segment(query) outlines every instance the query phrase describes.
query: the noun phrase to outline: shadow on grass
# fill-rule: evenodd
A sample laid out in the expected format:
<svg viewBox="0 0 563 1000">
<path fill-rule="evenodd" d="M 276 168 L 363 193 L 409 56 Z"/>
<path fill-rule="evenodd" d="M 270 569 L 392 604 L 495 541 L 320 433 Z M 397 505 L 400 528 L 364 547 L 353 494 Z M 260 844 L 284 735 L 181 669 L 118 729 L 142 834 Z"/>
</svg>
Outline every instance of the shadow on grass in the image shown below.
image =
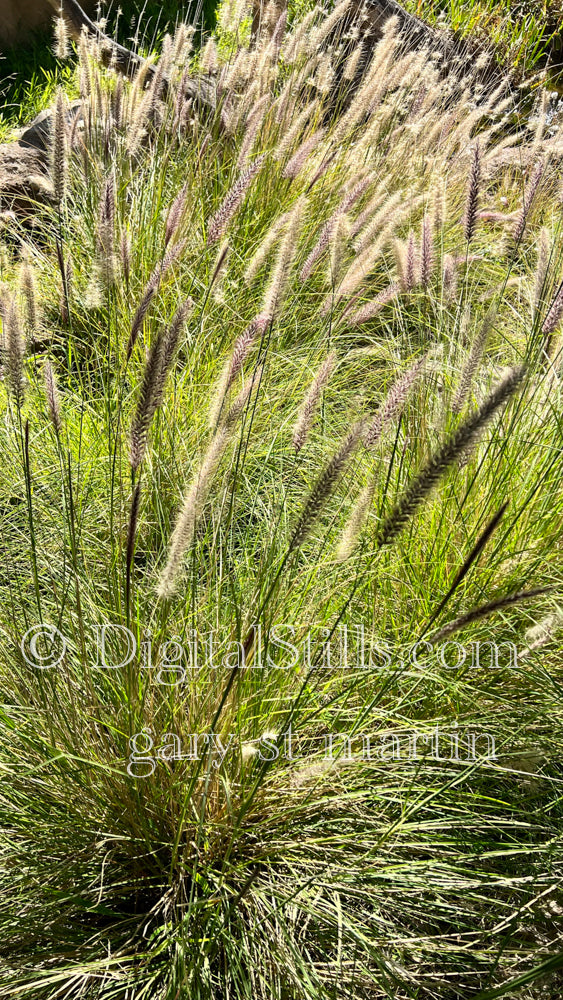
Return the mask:
<svg viewBox="0 0 563 1000">
<path fill-rule="evenodd" d="M 0 140 L 6 138 L 13 128 L 29 121 L 49 104 L 58 85 L 64 83 L 69 87 L 74 71 L 74 59 L 62 63 L 52 54 L 53 34 L 52 29 L 32 33 L 26 43 L 0 53 Z M 131 0 L 124 0 L 119 4 L 111 1 L 102 12 L 107 21 L 107 33 L 121 42 L 146 54 L 158 46 L 164 34 L 182 19 L 210 31 L 215 23 L 216 0 L 192 0 L 188 2 L 146 0 L 145 4 Z"/>
</svg>

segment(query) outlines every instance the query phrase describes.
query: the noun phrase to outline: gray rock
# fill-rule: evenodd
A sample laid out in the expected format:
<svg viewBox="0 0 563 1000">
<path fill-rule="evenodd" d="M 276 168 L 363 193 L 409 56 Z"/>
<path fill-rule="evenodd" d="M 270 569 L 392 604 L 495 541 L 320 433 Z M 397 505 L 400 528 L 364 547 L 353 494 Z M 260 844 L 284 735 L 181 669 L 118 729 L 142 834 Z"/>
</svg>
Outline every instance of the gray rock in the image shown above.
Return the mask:
<svg viewBox="0 0 563 1000">
<path fill-rule="evenodd" d="M 23 146 L 18 142 L 0 144 L 0 211 L 11 211 L 26 215 L 36 212 L 38 204 L 45 204 L 52 201 L 53 194 L 49 176 L 49 163 L 47 153 L 32 146 Z"/>
<path fill-rule="evenodd" d="M 19 133 L 19 146 L 26 147 L 47 151 L 49 147 L 52 124 L 52 109 L 47 109 L 39 114 L 34 120 Z"/>
<path fill-rule="evenodd" d="M 28 147 L 37 149 L 46 152 L 49 150 L 52 131 L 53 113 L 52 109 L 47 109 L 39 114 L 34 120 L 19 133 L 19 145 L 23 147 Z M 82 107 L 81 101 L 77 100 L 69 105 L 67 113 L 67 121 L 70 127 L 75 117 L 80 116 Z"/>
</svg>

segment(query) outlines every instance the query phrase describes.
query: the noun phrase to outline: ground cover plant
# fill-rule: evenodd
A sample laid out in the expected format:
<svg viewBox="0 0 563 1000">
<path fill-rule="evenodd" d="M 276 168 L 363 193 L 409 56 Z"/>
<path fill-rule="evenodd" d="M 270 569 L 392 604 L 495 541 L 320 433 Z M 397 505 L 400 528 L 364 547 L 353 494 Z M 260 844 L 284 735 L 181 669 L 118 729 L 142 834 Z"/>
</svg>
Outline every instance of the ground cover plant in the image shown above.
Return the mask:
<svg viewBox="0 0 563 1000">
<path fill-rule="evenodd" d="M 1 851 L 0 996 L 170 1000 L 214 998 L 538 997 L 559 995 L 561 958 L 561 589 L 561 322 L 563 318 L 560 149 L 547 95 L 541 94 L 529 119 L 519 126 L 518 93 L 505 78 L 485 89 L 479 64 L 444 69 L 432 51 L 408 52 L 393 20 L 369 53 L 345 2 L 328 15 L 315 9 L 287 30 L 284 13 L 270 6 L 254 47 L 243 7 L 221 9 L 218 33 L 194 53 L 191 29 L 181 27 L 131 84 L 101 66 L 94 42 L 81 41 L 75 87 L 83 109 L 73 113 L 61 89 L 54 103 L 50 205 L 34 221 L 4 213 L 0 267 L 3 350 L 0 504 L 2 522 L 0 770 Z M 184 100 L 185 81 L 202 71 L 212 79 L 216 110 Z"/>
</svg>

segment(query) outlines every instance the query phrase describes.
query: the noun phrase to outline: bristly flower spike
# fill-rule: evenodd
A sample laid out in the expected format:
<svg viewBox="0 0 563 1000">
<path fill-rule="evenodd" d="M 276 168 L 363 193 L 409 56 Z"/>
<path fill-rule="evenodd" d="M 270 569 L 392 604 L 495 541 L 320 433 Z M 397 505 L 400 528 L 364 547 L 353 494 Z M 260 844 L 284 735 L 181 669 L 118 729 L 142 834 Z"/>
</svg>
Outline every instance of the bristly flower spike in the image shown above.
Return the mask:
<svg viewBox="0 0 563 1000">
<path fill-rule="evenodd" d="M 252 181 L 259 171 L 267 155 L 266 152 L 256 159 L 245 169 L 231 188 L 220 207 L 209 222 L 207 234 L 207 245 L 217 242 L 226 230 L 241 204 Z"/>
<path fill-rule="evenodd" d="M 49 413 L 49 415 L 57 436 L 60 434 L 62 425 L 59 394 L 54 372 L 51 362 L 47 361 L 44 367 L 44 377 L 45 389 Z"/>
<path fill-rule="evenodd" d="M 308 438 L 315 414 L 322 392 L 326 386 L 336 363 L 336 354 L 332 351 L 323 362 L 311 384 L 300 410 L 293 430 L 292 441 L 295 452 L 299 453 Z"/>
<path fill-rule="evenodd" d="M 464 234 L 466 240 L 469 244 L 475 235 L 479 200 L 481 177 L 481 153 L 479 141 L 477 142 L 474 149 L 468 184 L 463 222 Z"/>
</svg>

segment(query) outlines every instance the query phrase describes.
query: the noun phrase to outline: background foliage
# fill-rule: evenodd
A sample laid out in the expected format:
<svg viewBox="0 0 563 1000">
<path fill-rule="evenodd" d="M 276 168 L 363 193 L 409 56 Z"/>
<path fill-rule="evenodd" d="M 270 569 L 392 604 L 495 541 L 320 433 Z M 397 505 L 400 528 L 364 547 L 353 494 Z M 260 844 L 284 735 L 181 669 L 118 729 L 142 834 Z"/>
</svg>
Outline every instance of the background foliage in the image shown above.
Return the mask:
<svg viewBox="0 0 563 1000">
<path fill-rule="evenodd" d="M 527 117 L 505 84 L 484 100 L 477 80 L 442 78 L 428 53 L 406 54 L 390 27 L 355 100 L 332 86 L 359 39 L 327 49 L 327 19 L 294 24 L 279 53 L 268 24 L 255 54 L 237 36 L 237 9 L 222 8 L 218 36 L 192 55 L 184 31 L 161 56 L 172 85 L 165 96 L 160 73 L 128 83 L 99 68 L 95 50 L 84 47 L 68 81 L 85 102 L 84 122 L 69 120 L 63 90 L 55 96 L 50 202 L 34 217 L 2 215 L 0 268 L 4 367 L 0 432 L 0 738 L 0 996 L 110 1000 L 358 1000 L 557 995 L 561 988 L 561 556 L 562 490 L 561 321 L 563 317 L 560 144 L 557 115 L 541 89 Z M 364 622 L 370 640 L 388 643 L 395 661 L 369 669 L 199 669 L 162 678 L 139 657 L 124 670 L 95 669 L 96 626 L 105 621 L 125 625 L 158 656 L 168 640 L 221 633 L 223 656 L 239 641 L 256 657 L 249 633 L 254 621 L 291 626 L 302 643 L 307 631 Z M 515 641 L 522 655 L 518 670 L 428 656 L 409 661 L 412 643 L 428 637 L 465 643 Z M 420 731 L 418 756 L 326 760 L 327 734 L 410 739 Z M 19 651 L 24 632 L 39 622 L 56 624 L 70 641 L 61 668 L 38 670 Z M 208 755 L 174 760 L 166 734 L 179 734 L 185 750 L 194 731 L 235 741 L 222 769 Z M 220 84 L 216 111 L 195 108 L 183 91 L 199 65 Z M 144 780 L 127 773 L 133 735 L 153 735 L 158 767 Z M 264 734 L 280 746 L 291 722 L 298 737 L 298 759 L 261 760 L 256 748 Z M 497 757 L 451 759 L 456 733 L 467 751 L 470 732 L 495 736 Z M 444 732 L 441 760 L 429 751 L 436 725 Z"/>
</svg>

